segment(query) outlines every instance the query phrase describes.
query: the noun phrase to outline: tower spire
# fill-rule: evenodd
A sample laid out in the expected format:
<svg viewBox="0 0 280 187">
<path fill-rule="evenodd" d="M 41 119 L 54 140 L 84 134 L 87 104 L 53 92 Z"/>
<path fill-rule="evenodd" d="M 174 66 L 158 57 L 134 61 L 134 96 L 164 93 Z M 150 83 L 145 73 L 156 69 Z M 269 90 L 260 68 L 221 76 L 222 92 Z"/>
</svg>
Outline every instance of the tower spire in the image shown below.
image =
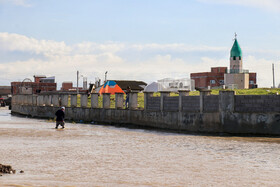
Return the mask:
<svg viewBox="0 0 280 187">
<path fill-rule="evenodd" d="M 230 72 L 233 73 L 241 73 L 242 71 L 242 65 L 243 67 L 242 58 L 242 51 L 237 40 L 237 34 L 235 31 L 235 36 L 233 45 L 230 52 Z"/>
</svg>

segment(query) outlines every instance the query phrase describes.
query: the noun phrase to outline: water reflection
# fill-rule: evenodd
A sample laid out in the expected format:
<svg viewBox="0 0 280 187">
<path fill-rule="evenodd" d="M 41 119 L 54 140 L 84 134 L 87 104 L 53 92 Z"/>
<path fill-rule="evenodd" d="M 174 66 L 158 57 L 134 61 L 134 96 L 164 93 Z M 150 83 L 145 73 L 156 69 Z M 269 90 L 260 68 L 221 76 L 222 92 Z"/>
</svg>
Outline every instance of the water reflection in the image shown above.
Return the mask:
<svg viewBox="0 0 280 187">
<path fill-rule="evenodd" d="M 0 178 L 0 186 L 18 185 L 27 186 L 264 186 L 277 186 L 280 181 L 280 138 L 224 137 L 188 135 L 138 129 L 117 128 L 109 126 L 77 124 L 66 123 L 66 130 L 54 130 L 55 124 L 44 120 L 33 119 L 11 116 L 7 110 L 0 109 L 0 163 L 12 165 L 17 171 L 24 170 L 25 174 L 5 175 Z"/>
</svg>

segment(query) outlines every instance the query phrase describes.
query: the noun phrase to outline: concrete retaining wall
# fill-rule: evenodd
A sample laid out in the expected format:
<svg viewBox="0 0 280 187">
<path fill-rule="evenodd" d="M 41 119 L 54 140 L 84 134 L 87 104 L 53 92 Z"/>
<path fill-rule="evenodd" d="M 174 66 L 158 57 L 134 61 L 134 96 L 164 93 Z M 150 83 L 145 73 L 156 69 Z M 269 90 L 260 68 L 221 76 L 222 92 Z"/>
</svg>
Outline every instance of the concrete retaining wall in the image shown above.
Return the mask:
<svg viewBox="0 0 280 187">
<path fill-rule="evenodd" d="M 219 96 L 217 95 L 211 95 L 209 96 L 204 96 L 204 102 L 203 111 L 208 112 L 218 112 L 219 110 Z"/>
<path fill-rule="evenodd" d="M 159 111 L 160 109 L 160 97 L 148 97 L 147 100 L 147 110 Z"/>
<path fill-rule="evenodd" d="M 277 105 L 280 101 L 280 96 L 256 97 L 236 96 L 233 91 L 221 91 L 219 95 L 212 96 L 207 93 L 202 94 L 199 96 L 187 96 L 181 92 L 179 97 L 170 97 L 169 93 L 165 92 L 159 97 L 153 97 L 150 93 L 146 93 L 144 99 L 145 109 L 137 109 L 133 107 L 129 109 L 123 109 L 119 99 L 116 100 L 116 108 L 110 108 L 107 104 L 110 100 L 109 96 L 103 97 L 103 102 L 104 108 L 97 108 L 98 96 L 92 93 L 91 107 L 86 107 L 87 96 L 83 96 L 82 103 L 82 107 L 66 107 L 66 120 L 104 123 L 117 124 L 136 125 L 159 128 L 169 129 L 181 131 L 204 133 L 219 133 L 242 134 L 267 135 L 280 135 L 280 111 Z M 54 113 L 59 107 L 46 105 L 43 101 L 39 99 L 40 105 L 34 104 L 26 104 L 22 101 L 27 101 L 28 96 L 18 95 L 14 95 L 12 103 L 12 113 L 14 113 L 42 118 L 55 118 Z M 133 96 L 129 98 L 134 102 L 130 105 L 134 107 L 137 102 L 137 96 Z M 275 112 L 267 106 L 261 107 L 264 102 L 270 103 Z M 69 101 L 67 102 L 76 105 L 76 97 L 73 97 L 74 102 Z M 59 101 L 67 97 L 60 94 Z M 253 111 L 244 111 L 246 107 Z"/>
<path fill-rule="evenodd" d="M 186 112 L 199 112 L 200 110 L 200 96 L 185 96 L 183 97 L 182 98 L 182 110 Z"/>
<path fill-rule="evenodd" d="M 236 95 L 235 98 L 235 111 L 240 112 L 269 112 L 280 111 L 280 95 Z"/>
<path fill-rule="evenodd" d="M 164 101 L 163 104 L 164 102 L 163 109 L 165 111 L 178 111 L 179 109 L 179 97 L 164 97 Z"/>
</svg>

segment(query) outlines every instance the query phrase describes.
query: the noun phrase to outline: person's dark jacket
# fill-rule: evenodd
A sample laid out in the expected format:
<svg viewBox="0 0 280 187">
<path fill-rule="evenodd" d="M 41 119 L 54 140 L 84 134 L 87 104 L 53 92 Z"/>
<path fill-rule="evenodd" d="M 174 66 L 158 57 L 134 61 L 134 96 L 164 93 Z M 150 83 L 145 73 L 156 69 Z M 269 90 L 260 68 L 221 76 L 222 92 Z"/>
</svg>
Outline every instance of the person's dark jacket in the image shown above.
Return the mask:
<svg viewBox="0 0 280 187">
<path fill-rule="evenodd" d="M 55 113 L 56 117 L 56 121 L 64 121 L 65 114 L 63 110 L 61 109 L 59 110 Z"/>
</svg>

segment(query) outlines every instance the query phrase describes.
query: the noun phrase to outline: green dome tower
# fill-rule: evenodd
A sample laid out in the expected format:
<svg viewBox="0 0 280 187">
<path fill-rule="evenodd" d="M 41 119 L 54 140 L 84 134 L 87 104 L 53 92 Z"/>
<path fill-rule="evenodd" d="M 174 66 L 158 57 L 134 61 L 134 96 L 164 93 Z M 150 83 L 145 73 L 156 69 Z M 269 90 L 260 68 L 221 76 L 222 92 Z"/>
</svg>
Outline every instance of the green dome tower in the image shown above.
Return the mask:
<svg viewBox="0 0 280 187">
<path fill-rule="evenodd" d="M 242 51 L 236 37 L 237 36 L 235 33 L 235 37 L 233 45 L 230 52 L 230 73 L 241 73 L 243 68 L 242 55 Z"/>
<path fill-rule="evenodd" d="M 235 40 L 230 53 L 230 57 L 242 57 L 242 51 L 236 38 L 235 39 Z"/>
</svg>

